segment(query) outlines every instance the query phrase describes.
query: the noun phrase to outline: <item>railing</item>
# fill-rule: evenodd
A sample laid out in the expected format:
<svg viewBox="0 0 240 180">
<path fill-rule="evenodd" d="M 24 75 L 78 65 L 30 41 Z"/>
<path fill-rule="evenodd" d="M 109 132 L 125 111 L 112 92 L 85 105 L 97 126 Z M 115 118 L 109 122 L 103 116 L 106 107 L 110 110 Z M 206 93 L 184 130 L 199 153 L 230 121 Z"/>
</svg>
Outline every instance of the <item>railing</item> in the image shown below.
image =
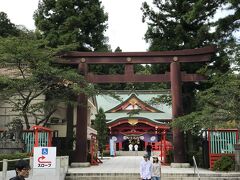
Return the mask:
<svg viewBox="0 0 240 180">
<path fill-rule="evenodd" d="M 216 129 L 214 130 L 208 130 L 208 136 L 209 154 L 209 161 L 210 169 L 213 169 L 214 163 L 223 156 L 228 156 L 233 157 L 235 156 L 234 145 L 235 144 L 237 144 L 239 135 L 238 136 L 239 132 L 238 129 Z"/>
<path fill-rule="evenodd" d="M 197 172 L 197 174 L 198 180 L 200 180 L 199 170 L 198 169 L 195 157 L 193 155 L 193 162 L 194 170 L 194 174 L 195 176 Z"/>
<path fill-rule="evenodd" d="M 24 131 L 22 136 L 24 144 L 25 144 L 24 151 L 29 153 L 32 152 L 32 148 L 34 147 L 35 140 L 34 135 L 34 131 Z M 39 146 L 47 146 L 45 147 L 49 146 L 49 133 L 47 132 L 37 132 L 39 133 L 38 136 L 38 142 Z"/>
</svg>

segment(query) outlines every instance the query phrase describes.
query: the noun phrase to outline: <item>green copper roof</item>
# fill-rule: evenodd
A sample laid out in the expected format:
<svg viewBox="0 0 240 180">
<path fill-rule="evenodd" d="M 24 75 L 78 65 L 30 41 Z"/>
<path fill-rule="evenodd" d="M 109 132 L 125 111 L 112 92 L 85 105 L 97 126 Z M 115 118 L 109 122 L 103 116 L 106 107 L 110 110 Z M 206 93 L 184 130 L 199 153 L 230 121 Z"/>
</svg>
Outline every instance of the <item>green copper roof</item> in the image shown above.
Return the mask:
<svg viewBox="0 0 240 180">
<path fill-rule="evenodd" d="M 138 114 L 135 114 L 130 117 L 141 117 L 154 120 L 167 120 L 172 119 L 172 110 L 171 106 L 167 106 L 167 105 L 162 103 L 157 105 L 151 105 L 148 103 L 151 98 L 159 96 L 159 95 L 168 94 L 167 92 L 153 91 L 140 91 L 134 92 L 129 94 L 129 91 L 117 91 L 114 93 L 120 97 L 121 101 L 114 98 L 109 95 L 100 95 L 96 96 L 97 104 L 98 108 L 102 108 L 105 112 L 111 109 L 112 109 L 125 101 L 134 93 L 135 94 L 137 98 L 151 106 L 162 112 L 152 112 L 142 111 L 140 110 Z M 110 112 L 106 113 L 106 118 L 108 121 L 112 121 L 125 117 L 129 117 L 129 113 L 128 115 L 127 112 L 116 112 L 112 113 Z"/>
</svg>

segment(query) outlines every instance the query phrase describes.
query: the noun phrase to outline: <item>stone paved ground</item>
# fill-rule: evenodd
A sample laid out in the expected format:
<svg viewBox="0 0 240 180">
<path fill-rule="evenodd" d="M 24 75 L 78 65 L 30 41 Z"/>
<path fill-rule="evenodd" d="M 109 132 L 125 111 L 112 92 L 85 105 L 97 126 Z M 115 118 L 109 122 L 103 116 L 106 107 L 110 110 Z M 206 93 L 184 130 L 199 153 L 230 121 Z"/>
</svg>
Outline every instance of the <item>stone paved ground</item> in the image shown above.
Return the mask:
<svg viewBox="0 0 240 180">
<path fill-rule="evenodd" d="M 118 156 L 116 157 L 104 158 L 103 163 L 96 166 L 87 167 L 83 168 L 70 168 L 68 169 L 68 173 L 139 173 L 139 166 L 140 162 L 143 158 L 140 156 Z M 169 166 L 162 166 L 162 173 L 165 174 L 173 173 L 186 174 L 193 174 L 194 172 L 194 168 L 172 168 Z M 216 174 L 217 172 L 212 171 L 204 169 L 199 169 L 199 173 L 202 174 Z M 233 173 L 240 174 L 240 173 L 232 172 Z"/>
<path fill-rule="evenodd" d="M 103 163 L 97 166 L 94 166 L 82 168 L 69 168 L 65 180 L 80 180 L 78 179 L 87 180 L 139 180 L 140 178 L 139 173 L 139 169 L 140 161 L 143 159 L 142 156 L 116 156 L 118 157 L 104 158 Z M 202 180 L 240 180 L 240 172 L 232 172 L 228 173 L 216 172 L 204 169 L 199 169 L 200 178 L 195 174 L 194 176 L 194 168 L 172 168 L 169 166 L 162 166 L 162 180 L 197 180 L 201 179 Z"/>
</svg>

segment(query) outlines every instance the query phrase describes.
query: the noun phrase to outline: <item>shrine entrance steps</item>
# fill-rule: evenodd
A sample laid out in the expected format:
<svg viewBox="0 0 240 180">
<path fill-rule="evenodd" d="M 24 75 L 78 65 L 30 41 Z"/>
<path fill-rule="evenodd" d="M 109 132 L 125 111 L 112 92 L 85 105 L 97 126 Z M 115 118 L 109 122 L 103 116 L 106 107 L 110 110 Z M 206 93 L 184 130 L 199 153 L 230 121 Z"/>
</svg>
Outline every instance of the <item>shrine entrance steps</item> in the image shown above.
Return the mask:
<svg viewBox="0 0 240 180">
<path fill-rule="evenodd" d="M 85 180 L 140 180 L 139 171 L 139 167 L 140 163 L 143 158 L 140 156 L 117 156 L 115 157 L 107 157 L 103 159 L 103 163 L 98 165 L 84 168 L 69 168 L 65 178 L 65 180 L 80 180 L 78 179 Z M 162 180 L 200 180 L 195 173 L 193 168 L 172 168 L 169 166 L 162 166 Z M 204 169 L 199 169 L 200 177 L 201 180 L 240 180 L 240 172 L 227 172 L 229 173 L 215 172 Z"/>
<path fill-rule="evenodd" d="M 116 151 L 116 156 L 144 156 L 142 155 L 146 154 L 146 151 Z M 152 156 L 156 156 L 160 157 L 160 151 L 153 151 L 152 154 Z"/>
<path fill-rule="evenodd" d="M 146 151 L 116 151 L 116 155 L 119 156 L 142 156 L 147 153 L 146 152 Z"/>
<path fill-rule="evenodd" d="M 113 174 L 105 175 L 103 174 L 87 175 L 88 174 L 81 176 L 68 176 L 64 179 L 67 180 L 140 180 L 140 178 L 138 174 Z M 204 178 L 202 175 L 200 179 L 197 177 L 191 176 L 187 174 L 185 175 L 183 174 L 179 176 L 178 174 L 168 175 L 163 174 L 161 180 L 240 180 L 240 177 L 224 177 L 210 176 L 204 175 Z"/>
</svg>

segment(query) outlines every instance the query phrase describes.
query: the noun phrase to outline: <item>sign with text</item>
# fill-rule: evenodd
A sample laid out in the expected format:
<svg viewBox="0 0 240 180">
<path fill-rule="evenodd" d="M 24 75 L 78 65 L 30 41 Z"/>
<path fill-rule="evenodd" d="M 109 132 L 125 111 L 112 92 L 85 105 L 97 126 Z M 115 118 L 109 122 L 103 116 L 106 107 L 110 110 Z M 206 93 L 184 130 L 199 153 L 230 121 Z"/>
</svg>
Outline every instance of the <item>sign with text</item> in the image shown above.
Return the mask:
<svg viewBox="0 0 240 180">
<path fill-rule="evenodd" d="M 33 164 L 33 168 L 42 168 L 40 169 L 49 168 L 55 168 L 56 166 L 56 147 L 34 147 L 34 155 L 33 160 L 34 160 Z"/>
</svg>

